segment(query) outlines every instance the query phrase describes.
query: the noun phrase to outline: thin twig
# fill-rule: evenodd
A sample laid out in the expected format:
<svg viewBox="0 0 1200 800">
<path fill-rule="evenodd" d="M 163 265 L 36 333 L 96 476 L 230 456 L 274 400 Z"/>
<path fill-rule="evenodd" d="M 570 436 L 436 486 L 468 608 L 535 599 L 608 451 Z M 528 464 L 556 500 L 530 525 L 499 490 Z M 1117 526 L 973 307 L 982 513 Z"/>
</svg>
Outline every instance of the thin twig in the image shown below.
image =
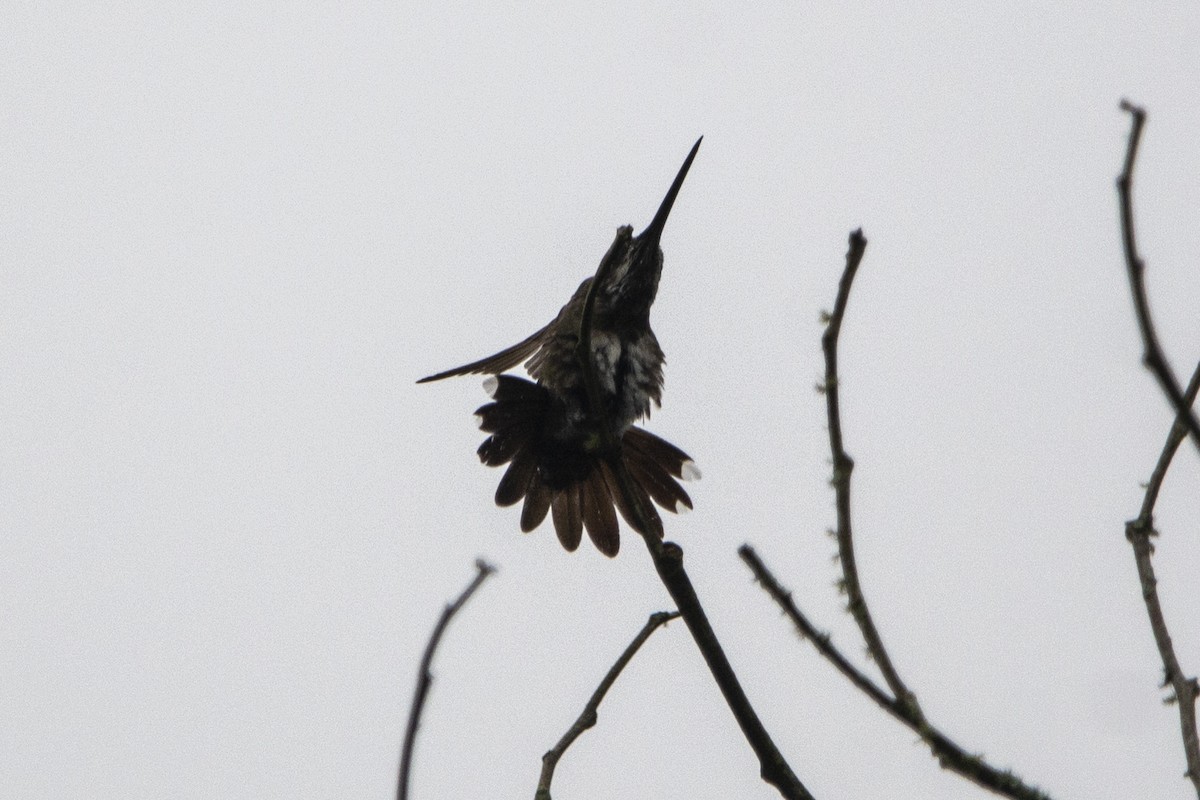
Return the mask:
<svg viewBox="0 0 1200 800">
<path fill-rule="evenodd" d="M 1186 424 L 1181 418 L 1177 417 L 1170 431 L 1162 452 L 1147 484 L 1142 506 L 1139 513 L 1138 521 L 1144 521 L 1144 527 L 1149 531 L 1149 535 L 1154 535 L 1152 515 L 1154 507 L 1170 464 L 1179 446 L 1188 434 Z M 1198 363 L 1185 392 L 1184 398 L 1189 407 L 1194 404 L 1200 389 L 1200 363 Z"/>
<path fill-rule="evenodd" d="M 759 761 L 761 778 L 788 800 L 815 800 L 796 775 L 766 730 L 745 693 L 709 621 L 683 565 L 683 550 L 676 543 L 660 541 L 653 513 L 643 506 L 640 493 L 636 491 L 621 454 L 620 443 L 605 420 L 605 411 L 600 396 L 591 345 L 593 312 L 597 292 L 616 264 L 611 253 L 601 261 L 585 298 L 576 350 L 583 374 L 590 415 L 598 430 L 606 463 L 613 475 L 624 502 L 651 555 L 657 572 L 692 635 L 724 698 Z"/>
<path fill-rule="evenodd" d="M 799 631 L 858 688 L 879 705 L 916 732 L 929 747 L 940 765 L 995 793 L 1020 800 L 1048 800 L 1048 796 L 1036 788 L 1026 784 L 1013 774 L 990 766 L 979 756 L 969 754 L 928 722 L 914 693 L 909 690 L 896 669 L 873 622 L 857 572 L 851 522 L 850 479 L 855 464 L 844 448 L 841 426 L 839 380 L 837 361 L 838 339 L 854 278 L 864 255 L 867 242 L 860 229 L 850 234 L 845 266 L 833 310 L 829 316 L 822 342 L 826 365 L 824 391 L 826 400 L 837 517 L 837 543 L 849 608 L 866 642 L 869 654 L 880 669 L 891 695 L 860 671 L 834 647 L 829 637 L 810 623 L 748 545 L 742 547 L 740 553 L 757 578 L 798 627 Z"/>
<path fill-rule="evenodd" d="M 434 653 L 449 622 L 479 587 L 496 569 L 481 559 L 476 561 L 477 574 L 463 592 L 451 603 L 445 607 L 430 637 L 420 664 L 417 683 L 409 715 L 402 749 L 397 790 L 397 800 L 407 800 L 410 771 L 416 735 L 425 701 L 433 680 L 431 665 Z"/>
<path fill-rule="evenodd" d="M 860 228 L 851 233 L 844 271 L 841 278 L 835 304 L 822 339 L 826 369 L 823 389 L 826 399 L 829 437 L 833 463 L 832 484 L 835 490 L 837 521 L 836 535 L 849 609 L 862 633 L 871 657 L 876 663 L 896 698 L 903 703 L 911 705 L 911 712 L 919 718 L 922 714 L 915 697 L 907 688 L 893 665 L 871 616 L 858 576 L 852 533 L 850 497 L 850 478 L 855 464 L 844 448 L 841 428 L 837 357 L 838 339 L 851 287 L 867 243 Z"/>
<path fill-rule="evenodd" d="M 857 668 L 834 646 L 828 633 L 818 630 L 807 618 L 795 603 L 790 592 L 782 587 L 751 546 L 747 544 L 739 548 L 739 553 L 759 582 L 796 626 L 801 636 L 811 642 L 820 654 L 828 660 L 855 686 L 884 710 L 919 735 L 943 768 L 956 772 L 982 787 L 1001 795 L 1022 800 L 1050 800 L 1048 796 L 1036 788 L 1027 785 L 1012 773 L 991 767 L 981 757 L 970 754 L 922 717 L 913 714 L 911 707 L 901 703 Z"/>
<path fill-rule="evenodd" d="M 1132 123 L 1123 169 L 1117 180 L 1122 240 L 1127 270 L 1137 318 L 1144 345 L 1143 363 L 1155 376 L 1177 415 L 1184 423 L 1196 447 L 1200 451 L 1200 423 L 1185 400 L 1183 391 L 1160 346 L 1151 317 L 1144 281 L 1145 263 L 1138 251 L 1134 229 L 1132 202 L 1132 181 L 1138 146 L 1146 117 L 1145 110 L 1123 99 L 1119 107 L 1131 115 Z"/>
<path fill-rule="evenodd" d="M 1200 426 L 1191 410 L 1200 389 L 1200 364 L 1196 369 L 1185 393 L 1180 392 L 1177 380 L 1162 354 L 1150 315 L 1144 282 L 1145 265 L 1138 252 L 1134 232 L 1132 205 L 1132 180 L 1139 142 L 1146 115 L 1143 110 L 1124 99 L 1119 106 L 1133 118 L 1122 172 L 1116 181 L 1120 203 L 1122 237 L 1131 290 L 1145 349 L 1143 362 L 1155 375 L 1176 411 L 1176 417 L 1147 487 L 1138 518 L 1126 523 L 1126 536 L 1132 546 L 1143 596 L 1152 631 L 1164 668 L 1163 686 L 1171 686 L 1174 694 L 1171 700 L 1178 706 L 1181 735 L 1187 767 L 1185 775 L 1193 784 L 1200 798 L 1200 737 L 1197 732 L 1196 705 L 1200 684 L 1195 677 L 1186 677 L 1176 655 L 1157 592 L 1157 581 L 1152 562 L 1153 546 L 1151 538 L 1157 534 L 1153 520 L 1153 512 L 1161 486 L 1174 455 L 1185 436 L 1190 434 L 1195 444 L 1200 448 Z"/>
<path fill-rule="evenodd" d="M 651 615 L 641 630 L 609 670 L 589 699 L 578 718 L 551 749 L 544 754 L 535 800 L 551 800 L 550 788 L 556 766 L 566 751 L 582 733 L 595 725 L 598 718 L 598 709 L 607 692 L 636 653 L 657 628 L 678 617 L 679 612 L 657 612 Z"/>
<path fill-rule="evenodd" d="M 1132 546 L 1143 597 L 1152 631 L 1164 668 L 1163 686 L 1171 686 L 1173 691 L 1171 702 L 1178 706 L 1181 734 L 1187 767 L 1185 775 L 1194 785 L 1200 798 L 1200 738 L 1197 731 L 1196 705 L 1200 687 L 1195 677 L 1186 677 L 1176 655 L 1157 591 L 1157 581 L 1152 562 L 1154 548 L 1151 538 L 1157 535 L 1153 519 L 1153 512 L 1161 486 L 1174 455 L 1188 432 L 1182 418 L 1176 418 L 1147 486 L 1139 516 L 1126 523 L 1126 536 Z M 1200 364 L 1198 364 L 1183 397 L 1190 407 L 1200 392 Z"/>
<path fill-rule="evenodd" d="M 796 605 L 789 590 L 784 589 L 765 565 L 751 545 L 743 544 L 738 550 L 739 555 L 752 571 L 756 580 L 795 624 L 801 636 L 808 641 L 854 685 L 883 709 L 902 721 L 906 721 L 893 697 L 860 670 L 834 646 L 828 633 L 817 628 Z"/>
</svg>

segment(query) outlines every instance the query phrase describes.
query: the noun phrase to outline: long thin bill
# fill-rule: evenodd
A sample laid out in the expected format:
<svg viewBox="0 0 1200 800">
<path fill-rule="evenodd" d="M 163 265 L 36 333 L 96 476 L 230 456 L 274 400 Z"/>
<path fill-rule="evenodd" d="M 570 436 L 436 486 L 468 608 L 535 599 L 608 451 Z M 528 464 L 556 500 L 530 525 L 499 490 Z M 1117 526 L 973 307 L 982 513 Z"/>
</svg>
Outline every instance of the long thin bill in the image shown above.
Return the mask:
<svg viewBox="0 0 1200 800">
<path fill-rule="evenodd" d="M 641 239 L 648 239 L 656 240 L 660 237 L 679 191 L 702 142 L 704 136 L 701 136 L 694 145 L 684 162 L 654 217 L 645 230 L 637 237 Z"/>
</svg>

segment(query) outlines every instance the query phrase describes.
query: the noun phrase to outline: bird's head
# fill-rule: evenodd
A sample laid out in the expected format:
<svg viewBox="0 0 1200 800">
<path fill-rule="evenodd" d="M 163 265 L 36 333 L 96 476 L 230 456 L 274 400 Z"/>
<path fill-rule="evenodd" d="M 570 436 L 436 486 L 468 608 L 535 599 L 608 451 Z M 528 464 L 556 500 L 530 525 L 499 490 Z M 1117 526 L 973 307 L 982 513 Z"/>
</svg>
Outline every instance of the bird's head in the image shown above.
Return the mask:
<svg viewBox="0 0 1200 800">
<path fill-rule="evenodd" d="M 618 229 L 615 239 L 601 264 L 609 263 L 609 268 L 603 279 L 602 291 L 607 309 L 612 313 L 633 316 L 647 315 L 656 295 L 663 262 L 660 240 L 669 214 L 702 140 L 701 136 L 692 148 L 680 169 L 654 217 L 644 231 L 634 237 L 632 226 L 623 226 Z"/>
</svg>

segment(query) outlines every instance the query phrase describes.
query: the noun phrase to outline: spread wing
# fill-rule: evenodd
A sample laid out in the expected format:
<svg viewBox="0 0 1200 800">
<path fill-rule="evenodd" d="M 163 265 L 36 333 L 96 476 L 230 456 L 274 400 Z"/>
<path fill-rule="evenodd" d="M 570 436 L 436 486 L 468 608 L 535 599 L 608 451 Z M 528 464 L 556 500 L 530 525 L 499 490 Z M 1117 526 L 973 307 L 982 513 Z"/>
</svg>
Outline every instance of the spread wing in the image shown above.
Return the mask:
<svg viewBox="0 0 1200 800">
<path fill-rule="evenodd" d="M 550 326 L 549 324 L 520 342 L 489 357 L 458 367 L 425 377 L 416 382 L 425 383 L 440 380 L 448 377 L 472 374 L 499 374 L 524 362 L 536 352 L 542 343 L 542 338 Z"/>
</svg>

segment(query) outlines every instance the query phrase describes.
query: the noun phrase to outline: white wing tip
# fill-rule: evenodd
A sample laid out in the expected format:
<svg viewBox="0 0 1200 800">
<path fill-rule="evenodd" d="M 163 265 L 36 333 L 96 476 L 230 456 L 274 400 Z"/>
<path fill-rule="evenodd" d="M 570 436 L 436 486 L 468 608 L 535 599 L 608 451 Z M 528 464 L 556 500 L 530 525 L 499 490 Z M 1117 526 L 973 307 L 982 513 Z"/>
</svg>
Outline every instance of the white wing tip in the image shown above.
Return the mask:
<svg viewBox="0 0 1200 800">
<path fill-rule="evenodd" d="M 681 478 L 685 481 L 690 481 L 699 480 L 702 476 L 701 470 L 697 467 L 694 461 L 688 460 L 681 465 Z"/>
<path fill-rule="evenodd" d="M 498 388 L 498 378 L 494 375 L 490 375 L 481 383 L 485 391 L 490 397 L 494 398 Z"/>
</svg>

